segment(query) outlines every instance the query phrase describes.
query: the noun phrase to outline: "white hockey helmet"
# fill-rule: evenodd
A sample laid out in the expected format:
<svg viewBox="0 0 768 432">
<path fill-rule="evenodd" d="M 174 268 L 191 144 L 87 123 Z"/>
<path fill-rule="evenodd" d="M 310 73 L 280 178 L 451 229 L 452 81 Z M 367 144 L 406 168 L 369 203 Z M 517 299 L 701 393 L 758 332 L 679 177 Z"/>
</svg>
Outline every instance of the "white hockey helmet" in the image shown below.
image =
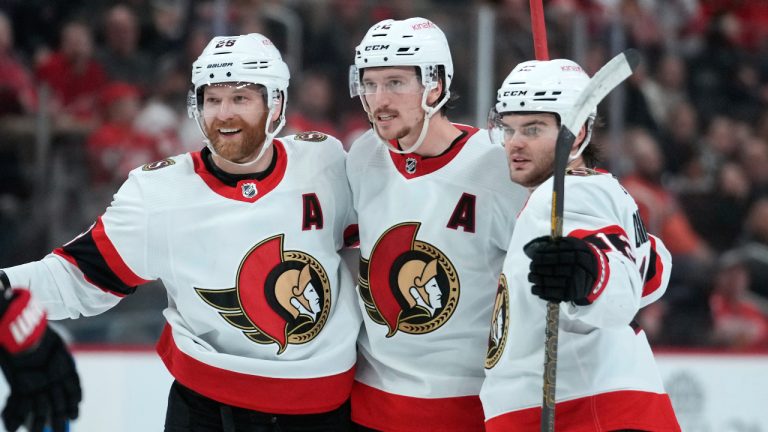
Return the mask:
<svg viewBox="0 0 768 432">
<path fill-rule="evenodd" d="M 450 86 L 454 72 L 452 58 L 446 36 L 441 29 L 430 20 L 418 17 L 401 20 L 386 19 L 371 27 L 355 50 L 355 64 L 351 66 L 349 74 L 350 97 L 360 96 L 365 110 L 371 116 L 369 108 L 364 98 L 364 88 L 362 84 L 362 70 L 366 68 L 379 67 L 392 67 L 413 66 L 418 68 L 424 90 L 422 96 L 422 108 L 425 113 L 425 121 L 420 135 L 416 143 L 408 151 L 402 151 L 385 141 L 390 150 L 399 153 L 410 153 L 415 151 L 422 143 L 428 127 L 428 120 L 441 109 L 450 98 Z M 429 106 L 426 101 L 429 91 L 437 87 L 439 80 L 439 70 L 442 66 L 444 73 L 444 82 L 442 98 L 433 106 Z"/>
<path fill-rule="evenodd" d="M 264 88 L 267 107 L 271 118 L 275 109 L 282 109 L 276 124 L 267 121 L 266 130 L 266 139 L 261 152 L 254 161 L 258 160 L 270 144 L 273 138 L 285 124 L 286 101 L 290 75 L 287 64 L 283 61 L 280 53 L 268 38 L 258 33 L 252 33 L 247 35 L 231 36 L 219 36 L 212 39 L 192 66 L 192 88 L 189 93 L 187 103 L 189 116 L 195 119 L 205 136 L 204 121 L 201 114 L 202 106 L 202 91 L 205 86 L 220 83 L 247 83 L 256 84 Z M 277 106 L 282 99 L 282 107 Z M 208 147 L 215 152 L 209 142 Z"/>
<path fill-rule="evenodd" d="M 497 102 L 490 116 L 492 127 L 495 120 L 507 113 L 516 112 L 542 112 L 556 114 L 561 122 L 567 113 L 572 110 L 577 99 L 589 82 L 590 78 L 579 64 L 567 59 L 555 59 L 545 61 L 535 60 L 523 62 L 517 65 L 505 79 L 497 93 Z M 578 157 L 589 142 L 591 135 L 592 124 L 596 115 L 596 110 L 591 113 L 587 123 L 587 135 L 579 150 L 572 158 Z M 498 135 L 491 134 L 495 141 L 499 141 Z"/>
<path fill-rule="evenodd" d="M 371 27 L 361 42 L 356 48 L 351 84 L 351 97 L 360 96 L 359 85 L 361 77 L 360 70 L 369 67 L 414 66 L 419 68 L 423 86 L 428 87 L 436 83 L 438 66 L 443 66 L 445 73 L 445 90 L 448 91 L 453 77 L 453 63 L 448 43 L 445 35 L 441 29 L 428 19 L 417 17 L 401 20 L 388 19 L 380 22 Z"/>
</svg>

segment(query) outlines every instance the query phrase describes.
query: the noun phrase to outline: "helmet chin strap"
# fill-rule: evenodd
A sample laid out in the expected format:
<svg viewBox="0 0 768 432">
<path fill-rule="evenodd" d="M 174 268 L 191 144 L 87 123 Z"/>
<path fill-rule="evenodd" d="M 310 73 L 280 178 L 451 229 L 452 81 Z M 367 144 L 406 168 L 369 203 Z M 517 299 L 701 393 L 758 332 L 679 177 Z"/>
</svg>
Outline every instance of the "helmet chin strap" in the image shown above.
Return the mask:
<svg viewBox="0 0 768 432">
<path fill-rule="evenodd" d="M 387 140 L 382 137 L 377 130 L 375 120 L 372 115 L 364 105 L 371 121 L 373 129 L 378 138 L 391 151 L 398 154 L 408 154 L 413 153 L 418 150 L 423 143 L 428 130 L 430 118 L 439 111 L 442 106 L 447 102 L 450 96 L 450 91 L 447 89 L 444 96 L 435 107 L 428 106 L 426 100 L 430 89 L 425 89 L 422 96 L 421 106 L 425 113 L 421 131 L 415 143 L 406 150 L 402 150 L 393 145 Z"/>
</svg>

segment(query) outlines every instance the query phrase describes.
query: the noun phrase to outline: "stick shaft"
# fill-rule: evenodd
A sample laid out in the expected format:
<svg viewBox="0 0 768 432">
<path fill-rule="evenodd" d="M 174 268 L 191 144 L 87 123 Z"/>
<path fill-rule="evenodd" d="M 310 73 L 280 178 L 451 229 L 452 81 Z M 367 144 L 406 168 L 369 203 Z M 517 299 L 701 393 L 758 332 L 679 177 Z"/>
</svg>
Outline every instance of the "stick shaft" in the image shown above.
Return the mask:
<svg viewBox="0 0 768 432">
<path fill-rule="evenodd" d="M 535 56 L 536 60 L 549 60 L 547 38 L 542 0 L 530 0 L 531 21 Z"/>
</svg>

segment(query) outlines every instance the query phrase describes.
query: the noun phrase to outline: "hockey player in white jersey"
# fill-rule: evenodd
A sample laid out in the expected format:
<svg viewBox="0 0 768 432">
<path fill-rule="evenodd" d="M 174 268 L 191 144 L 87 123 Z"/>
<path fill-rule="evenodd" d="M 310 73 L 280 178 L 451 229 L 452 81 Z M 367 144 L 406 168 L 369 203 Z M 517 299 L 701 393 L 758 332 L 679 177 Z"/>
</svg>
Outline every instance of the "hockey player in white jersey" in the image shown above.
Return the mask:
<svg viewBox="0 0 768 432">
<path fill-rule="evenodd" d="M 345 233 L 353 237 L 355 217 L 345 171 L 345 154 L 338 139 L 316 132 L 275 139 L 284 122 L 289 70 L 270 40 L 259 34 L 214 37 L 193 65 L 189 109 L 207 139 L 207 148 L 145 165 L 133 171 L 103 215 L 86 232 L 38 262 L 5 269 L 12 286 L 28 286 L 55 319 L 93 315 L 105 311 L 146 281 L 161 279 L 168 293 L 167 325 L 157 346 L 158 352 L 175 380 L 170 392 L 165 431 L 346 431 L 349 427 L 349 397 L 353 380 L 360 315 L 355 305 L 354 280 L 337 253 L 345 244 Z"/>
<path fill-rule="evenodd" d="M 359 357 L 352 397 L 352 414 L 357 430 L 470 432 L 483 430 L 483 413 L 478 394 L 484 376 L 483 363 L 487 333 L 499 273 L 516 215 L 524 200 L 525 190 L 509 181 L 502 148 L 492 145 L 486 131 L 452 122 L 444 115 L 454 71 L 446 36 L 433 22 L 419 17 L 401 21 L 387 20 L 372 26 L 356 50 L 355 62 L 350 71 L 351 95 L 360 99 L 373 128 L 352 144 L 346 166 L 360 225 L 361 264 L 359 282 L 359 303 L 365 325 L 359 340 Z"/>
<path fill-rule="evenodd" d="M 594 115 L 582 126 L 571 151 L 565 179 L 563 237 L 556 241 L 549 237 L 555 144 L 563 115 L 568 112 L 590 79 L 578 64 L 564 59 L 525 62 L 516 66 L 500 87 L 492 121 L 492 137 L 505 146 L 512 180 L 531 190 L 525 209 L 520 213 L 501 275 L 486 363 L 487 375 L 481 394 L 488 432 L 537 431 L 540 424 L 543 376 L 546 301 L 560 302 L 560 321 L 557 369 L 555 424 L 557 431 L 679 431 L 669 397 L 665 392 L 646 336 L 632 321 L 638 309 L 658 299 L 666 289 L 672 261 L 661 240 L 645 232 L 635 203 L 612 175 L 595 169 L 599 150 L 589 144 Z"/>
</svg>

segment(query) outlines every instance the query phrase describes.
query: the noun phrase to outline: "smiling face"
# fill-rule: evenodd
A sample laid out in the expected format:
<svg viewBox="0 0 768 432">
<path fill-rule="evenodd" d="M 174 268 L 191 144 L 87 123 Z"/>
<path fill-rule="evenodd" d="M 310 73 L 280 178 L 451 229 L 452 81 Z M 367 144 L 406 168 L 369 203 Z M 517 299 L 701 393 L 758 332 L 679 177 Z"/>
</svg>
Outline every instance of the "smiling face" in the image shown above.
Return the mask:
<svg viewBox="0 0 768 432">
<path fill-rule="evenodd" d="M 415 140 L 421 130 L 425 113 L 421 106 L 421 102 L 424 89 L 414 67 L 379 67 L 363 69 L 362 86 L 364 90 L 364 101 L 380 136 L 385 140 L 401 139 L 411 136 Z M 428 103 L 432 102 L 439 92 L 433 97 L 434 88 L 430 93 Z"/>
<path fill-rule="evenodd" d="M 231 162 L 240 163 L 248 162 L 256 156 L 266 137 L 265 130 L 268 111 L 261 88 L 253 84 L 233 83 L 206 85 L 203 91 L 203 106 L 202 111 L 206 134 L 217 154 Z"/>
<path fill-rule="evenodd" d="M 513 181 L 528 188 L 536 187 L 552 175 L 554 162 L 554 150 L 559 128 L 557 118 L 554 114 L 548 113 L 519 114 L 509 113 L 503 115 L 500 120 L 503 131 L 503 139 L 509 165 L 510 176 Z"/>
</svg>

